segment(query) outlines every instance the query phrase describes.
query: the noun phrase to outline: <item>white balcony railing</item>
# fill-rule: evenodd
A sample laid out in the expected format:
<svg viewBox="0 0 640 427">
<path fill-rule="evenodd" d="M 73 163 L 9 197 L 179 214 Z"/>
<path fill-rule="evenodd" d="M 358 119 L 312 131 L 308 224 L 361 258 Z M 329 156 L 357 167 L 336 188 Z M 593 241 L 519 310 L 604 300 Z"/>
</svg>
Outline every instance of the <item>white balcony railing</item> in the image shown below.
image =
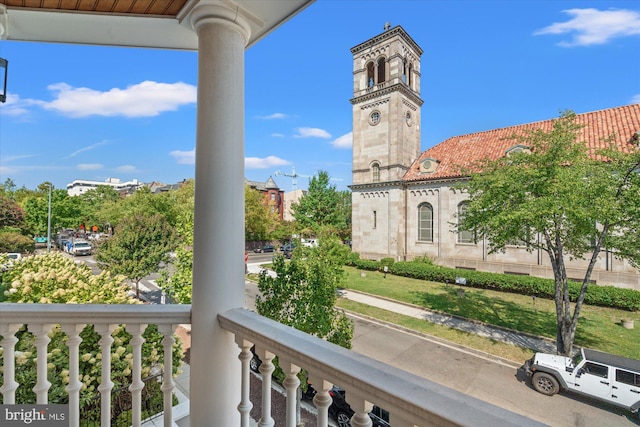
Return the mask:
<svg viewBox="0 0 640 427">
<path fill-rule="evenodd" d="M 355 412 L 351 422 L 354 427 L 371 427 L 371 421 L 367 414 L 375 404 L 389 411 L 392 427 L 485 425 L 498 426 L 537 426 L 541 424 L 461 393 L 337 346 L 278 323 L 245 309 L 236 308 L 219 315 L 218 320 L 222 328 L 235 335 L 241 367 L 239 406 L 227 409 L 240 412 L 241 426 L 248 427 L 252 404 L 249 399 L 249 363 L 252 357 L 251 348 L 254 344 L 263 362 L 260 369 L 263 375 L 262 410 L 259 426 L 272 427 L 270 393 L 273 358 L 277 356 L 286 376 L 283 384 L 287 392 L 287 427 L 295 426 L 295 397 L 299 381 L 296 376 L 301 368 L 306 370 L 317 393 L 313 400 L 318 410 L 317 426 L 328 426 L 328 409 L 331 403 L 329 391 L 334 383 L 345 389 L 347 401 Z M 99 343 L 102 352 L 101 425 L 108 426 L 110 421 L 110 392 L 113 385 L 110 380 L 111 332 L 116 325 L 124 324 L 133 337 L 131 342 L 134 356 L 133 383 L 130 388 L 134 404 L 132 426 L 140 425 L 140 392 L 142 387 L 140 350 L 142 343 L 140 336 L 148 324 L 156 324 L 164 336 L 163 345 L 165 350 L 163 391 L 165 404 L 164 426 L 172 426 L 171 394 L 174 388 L 171 372 L 172 335 L 177 325 L 191 323 L 191 305 L 110 305 L 0 304 L 0 343 L 4 351 L 4 382 L 0 388 L 4 404 L 12 404 L 18 384 L 15 380 L 15 332 L 25 324 L 36 337 L 35 344 L 38 357 L 37 383 L 34 388 L 38 403 L 47 403 L 47 393 L 51 385 L 47 380 L 46 356 L 48 340 L 46 335 L 53 324 L 60 324 L 68 337 L 70 378 L 78 378 L 78 360 L 79 332 L 85 324 L 93 324 L 102 337 Z M 79 398 L 80 382 L 76 380 L 68 383 L 70 426 L 79 426 Z M 225 384 L 211 384 L 212 393 L 224 393 Z M 225 369 L 212 359 L 210 369 Z"/>
</svg>

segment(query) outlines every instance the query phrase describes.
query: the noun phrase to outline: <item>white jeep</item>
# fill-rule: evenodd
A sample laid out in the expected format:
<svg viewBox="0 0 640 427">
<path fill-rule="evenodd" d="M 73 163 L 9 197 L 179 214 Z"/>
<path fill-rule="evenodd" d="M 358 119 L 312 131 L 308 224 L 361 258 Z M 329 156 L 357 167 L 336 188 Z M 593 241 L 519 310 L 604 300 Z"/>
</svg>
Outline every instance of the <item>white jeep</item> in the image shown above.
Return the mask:
<svg viewBox="0 0 640 427">
<path fill-rule="evenodd" d="M 640 360 L 632 359 L 587 349 L 581 349 L 573 358 L 543 353 L 537 353 L 529 360 L 525 361 L 524 370 L 531 378 L 534 389 L 539 392 L 549 396 L 558 393 L 561 389 L 578 393 L 622 407 L 630 411 L 640 418 Z"/>
</svg>

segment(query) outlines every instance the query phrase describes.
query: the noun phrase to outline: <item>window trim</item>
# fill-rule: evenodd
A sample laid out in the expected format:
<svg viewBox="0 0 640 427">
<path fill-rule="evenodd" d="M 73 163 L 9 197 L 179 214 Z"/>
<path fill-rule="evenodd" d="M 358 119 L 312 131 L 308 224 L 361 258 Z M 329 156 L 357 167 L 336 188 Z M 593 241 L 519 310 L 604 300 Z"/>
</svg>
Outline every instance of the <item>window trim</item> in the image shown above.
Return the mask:
<svg viewBox="0 0 640 427">
<path fill-rule="evenodd" d="M 418 205 L 417 210 L 417 242 L 432 243 L 434 242 L 434 210 L 432 205 L 427 202 L 423 202 Z M 423 219 L 422 216 L 424 210 L 428 210 L 430 213 L 430 219 Z M 423 222 L 428 222 L 427 226 L 423 227 Z M 424 236 L 424 233 L 427 233 L 427 236 Z"/>
<path fill-rule="evenodd" d="M 374 183 L 380 182 L 380 165 L 378 161 L 372 163 L 371 168 L 371 174 L 372 172 L 371 178 Z"/>
<path fill-rule="evenodd" d="M 475 244 L 475 237 L 473 232 L 468 230 L 462 230 L 458 227 L 456 235 L 457 234 L 456 242 L 459 244 Z M 457 207 L 457 211 L 458 225 L 461 217 L 464 213 L 463 210 L 465 211 L 469 204 L 469 202 L 465 200 L 458 203 Z"/>
</svg>

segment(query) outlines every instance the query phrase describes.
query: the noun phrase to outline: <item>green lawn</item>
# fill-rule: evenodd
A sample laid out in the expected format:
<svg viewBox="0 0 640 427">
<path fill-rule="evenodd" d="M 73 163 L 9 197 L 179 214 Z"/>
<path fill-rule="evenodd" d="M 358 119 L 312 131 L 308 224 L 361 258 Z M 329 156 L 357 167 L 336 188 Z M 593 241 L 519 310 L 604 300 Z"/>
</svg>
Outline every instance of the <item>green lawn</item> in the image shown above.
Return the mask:
<svg viewBox="0 0 640 427">
<path fill-rule="evenodd" d="M 545 337 L 555 338 L 556 325 L 555 318 L 555 306 L 552 300 L 547 300 L 520 295 L 465 287 L 465 297 L 458 297 L 457 292 L 458 286 L 394 276 L 389 274 L 384 278 L 383 273 L 367 271 L 365 277 L 361 277 L 360 270 L 345 266 L 346 276 L 342 284 L 345 288 L 357 290 L 424 307 L 433 310 L 452 314 Z M 575 344 L 640 360 L 640 313 L 593 306 L 583 305 L 576 335 Z M 383 310 L 365 310 L 366 306 L 341 301 L 339 305 L 347 309 L 360 312 L 364 311 L 375 312 L 372 316 L 396 317 Z M 621 318 L 635 319 L 636 327 L 630 330 L 622 327 L 620 323 Z M 416 319 L 412 320 L 402 319 L 403 326 L 409 327 L 406 322 L 413 324 L 429 323 Z M 496 347 L 490 339 L 482 347 Z M 433 333 L 423 329 L 418 330 L 437 336 L 443 332 Z M 468 337 L 460 343 L 467 345 Z M 521 361 L 510 356 L 502 356 Z M 487 348 L 478 348 L 490 352 Z"/>
</svg>

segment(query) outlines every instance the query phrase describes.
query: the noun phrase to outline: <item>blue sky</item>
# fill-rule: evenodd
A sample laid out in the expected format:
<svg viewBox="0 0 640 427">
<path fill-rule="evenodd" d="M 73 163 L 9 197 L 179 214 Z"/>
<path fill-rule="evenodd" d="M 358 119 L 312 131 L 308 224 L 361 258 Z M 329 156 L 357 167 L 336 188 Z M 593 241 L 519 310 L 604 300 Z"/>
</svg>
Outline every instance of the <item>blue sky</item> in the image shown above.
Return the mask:
<svg viewBox="0 0 640 427">
<path fill-rule="evenodd" d="M 558 117 L 560 110 L 570 109 L 580 113 L 640 102 L 640 8 L 638 1 L 377 1 L 319 0 L 246 52 L 245 177 L 265 182 L 271 175 L 285 192 L 292 189 L 292 178 L 274 175 L 277 170 L 290 175 L 295 166 L 298 188 L 306 188 L 309 180 L 303 176 L 327 170 L 339 190 L 351 184 L 352 60 L 350 48 L 382 32 L 384 23 L 402 26 L 424 50 L 421 62 L 422 151 L 452 136 Z M 8 100 L 0 106 L 0 182 L 10 178 L 18 185 L 32 189 L 48 180 L 61 189 L 76 178 L 103 181 L 109 177 L 173 183 L 194 176 L 195 108 L 197 73 L 197 52 L 185 52 L 0 41 L 0 56 L 9 60 Z"/>
</svg>

